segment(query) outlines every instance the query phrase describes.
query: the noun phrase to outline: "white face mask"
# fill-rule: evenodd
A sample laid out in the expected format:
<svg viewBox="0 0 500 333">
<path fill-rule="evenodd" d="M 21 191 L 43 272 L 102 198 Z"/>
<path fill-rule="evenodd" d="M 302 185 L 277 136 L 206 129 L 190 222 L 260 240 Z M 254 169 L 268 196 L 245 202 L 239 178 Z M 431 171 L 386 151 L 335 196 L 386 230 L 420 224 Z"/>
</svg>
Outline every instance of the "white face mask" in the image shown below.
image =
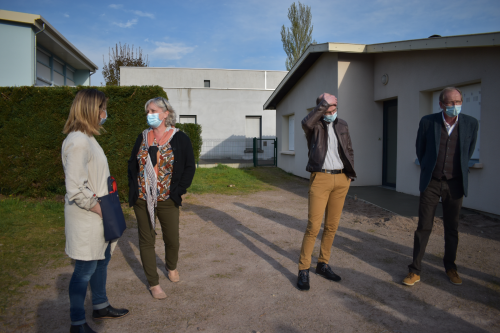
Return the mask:
<svg viewBox="0 0 500 333">
<path fill-rule="evenodd" d="M 458 116 L 459 113 L 460 115 L 461 109 L 461 105 L 456 105 L 452 106 L 446 106 L 445 113 L 450 117 L 454 117 Z"/>
</svg>

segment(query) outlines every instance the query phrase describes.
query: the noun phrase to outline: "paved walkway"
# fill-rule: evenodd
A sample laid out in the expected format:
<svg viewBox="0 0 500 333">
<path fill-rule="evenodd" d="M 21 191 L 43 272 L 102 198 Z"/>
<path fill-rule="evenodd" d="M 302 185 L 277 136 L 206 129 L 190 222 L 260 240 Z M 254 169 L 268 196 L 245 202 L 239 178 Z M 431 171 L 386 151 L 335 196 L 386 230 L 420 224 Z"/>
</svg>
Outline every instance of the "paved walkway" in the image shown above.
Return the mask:
<svg viewBox="0 0 500 333">
<path fill-rule="evenodd" d="M 357 196 L 357 198 L 367 201 L 380 207 L 400 215 L 409 217 L 418 216 L 419 197 L 395 191 L 395 190 L 386 188 L 379 186 L 351 186 L 348 193 L 352 197 Z M 443 212 L 441 202 L 436 209 L 435 217 L 443 217 Z M 463 207 L 460 213 L 465 215 L 474 214 L 474 212 Z"/>
</svg>

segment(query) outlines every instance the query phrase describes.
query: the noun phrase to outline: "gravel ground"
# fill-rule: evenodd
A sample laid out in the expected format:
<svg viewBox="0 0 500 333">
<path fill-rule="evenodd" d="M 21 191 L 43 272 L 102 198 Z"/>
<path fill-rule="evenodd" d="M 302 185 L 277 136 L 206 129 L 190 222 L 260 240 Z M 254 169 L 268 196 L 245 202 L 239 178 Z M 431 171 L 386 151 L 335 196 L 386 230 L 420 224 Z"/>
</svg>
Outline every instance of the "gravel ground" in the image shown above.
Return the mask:
<svg viewBox="0 0 500 333">
<path fill-rule="evenodd" d="M 411 261 L 414 231 L 418 220 L 395 215 L 366 203 L 348 197 L 334 243 L 330 263 L 343 280 L 338 284 L 311 273 L 311 290 L 303 293 L 296 288 L 297 265 L 303 233 L 307 223 L 307 181 L 298 179 L 293 184 L 283 185 L 274 190 L 240 196 L 206 195 L 188 195 L 181 210 L 181 243 L 179 266 L 181 281 L 175 284 L 166 279 L 163 244 L 159 230 L 156 251 L 161 284 L 168 296 L 166 300 L 154 300 L 149 294 L 139 255 L 137 231 L 132 220 L 118 245 L 109 264 L 107 290 L 111 304 L 116 307 L 126 307 L 132 312 L 124 319 L 99 322 L 92 320 L 90 297 L 86 301 L 88 323 L 99 332 L 404 332 L 500 332 L 500 222 L 481 215 L 464 216 L 461 221 L 457 264 L 464 283 L 460 287 L 449 283 L 442 264 L 444 248 L 442 221 L 437 218 L 424 259 L 421 281 L 411 288 L 400 284 L 407 273 L 407 266 Z M 68 332 L 70 326 L 68 288 L 73 267 L 69 264 L 64 267 L 42 270 L 31 277 L 31 284 L 23 288 L 24 297 L 9 308 L 0 325 L 0 332 Z M 312 267 L 316 267 L 321 231 L 313 255 Z"/>
</svg>

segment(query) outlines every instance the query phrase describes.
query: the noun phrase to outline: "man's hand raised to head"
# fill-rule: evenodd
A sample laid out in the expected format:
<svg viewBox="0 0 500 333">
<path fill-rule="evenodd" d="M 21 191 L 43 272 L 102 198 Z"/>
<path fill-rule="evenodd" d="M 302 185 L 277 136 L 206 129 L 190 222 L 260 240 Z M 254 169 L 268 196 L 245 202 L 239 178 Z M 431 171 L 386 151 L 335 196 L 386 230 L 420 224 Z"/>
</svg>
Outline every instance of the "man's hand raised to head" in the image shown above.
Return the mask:
<svg viewBox="0 0 500 333">
<path fill-rule="evenodd" d="M 331 106 L 324 112 L 333 112 L 336 110 L 337 106 L 337 98 L 333 95 L 327 93 L 323 93 L 317 98 L 320 100 L 324 100 Z"/>
</svg>

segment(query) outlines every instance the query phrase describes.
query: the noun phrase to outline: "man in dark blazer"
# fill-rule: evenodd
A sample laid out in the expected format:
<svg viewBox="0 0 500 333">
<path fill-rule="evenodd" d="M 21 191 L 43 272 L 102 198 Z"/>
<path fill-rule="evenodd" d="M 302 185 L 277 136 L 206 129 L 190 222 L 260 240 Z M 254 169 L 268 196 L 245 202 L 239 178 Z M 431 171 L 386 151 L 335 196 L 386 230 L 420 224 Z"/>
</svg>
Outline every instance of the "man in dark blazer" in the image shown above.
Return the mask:
<svg viewBox="0 0 500 333">
<path fill-rule="evenodd" d="M 463 196 L 467 196 L 468 184 L 468 163 L 474 151 L 476 142 L 479 123 L 475 118 L 464 114 L 460 114 L 463 98 L 461 91 L 453 86 L 443 89 L 439 97 L 439 102 L 442 112 L 425 116 L 420 120 L 416 143 L 416 153 L 421 167 L 420 182 L 419 188 L 420 194 L 418 226 L 414 236 L 413 262 L 409 266 L 409 273 L 402 283 L 411 286 L 420 281 L 421 263 L 432 230 L 436 208 L 441 197 L 443 208 L 443 222 L 445 234 L 445 252 L 443 260 L 444 266 L 451 283 L 459 286 L 462 282 L 457 272 L 455 262 L 458 244 L 458 231 L 459 215 L 462 204 Z"/>
</svg>

